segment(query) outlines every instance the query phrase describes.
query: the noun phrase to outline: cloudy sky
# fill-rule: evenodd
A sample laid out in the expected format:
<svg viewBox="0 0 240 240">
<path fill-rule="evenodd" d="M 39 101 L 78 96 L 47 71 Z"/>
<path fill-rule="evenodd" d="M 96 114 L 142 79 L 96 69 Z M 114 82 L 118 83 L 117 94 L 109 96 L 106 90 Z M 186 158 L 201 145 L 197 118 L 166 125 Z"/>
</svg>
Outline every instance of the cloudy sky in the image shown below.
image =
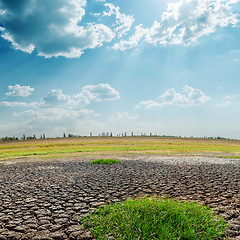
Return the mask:
<svg viewBox="0 0 240 240">
<path fill-rule="evenodd" d="M 0 0 L 0 137 L 9 136 L 35 135 L 39 137 L 43 133 L 48 137 L 62 136 L 64 132 L 79 135 L 87 135 L 91 132 L 95 135 L 102 132 L 111 132 L 115 135 L 123 132 L 139 134 L 143 133 L 150 134 L 192 136 L 220 136 L 240 139 L 240 14 L 240 0 L 97 0 Z"/>
</svg>

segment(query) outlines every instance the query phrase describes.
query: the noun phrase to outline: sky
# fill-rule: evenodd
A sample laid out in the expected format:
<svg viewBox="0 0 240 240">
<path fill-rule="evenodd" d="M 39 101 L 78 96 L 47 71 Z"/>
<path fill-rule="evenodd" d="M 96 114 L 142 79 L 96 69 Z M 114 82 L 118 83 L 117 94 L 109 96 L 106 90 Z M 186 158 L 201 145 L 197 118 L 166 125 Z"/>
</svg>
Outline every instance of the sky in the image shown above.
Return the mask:
<svg viewBox="0 0 240 240">
<path fill-rule="evenodd" d="M 78 135 L 97 135 L 103 132 L 111 132 L 115 135 L 124 133 L 170 135 L 204 137 L 217 136 L 240 139 L 240 12 L 240 0 L 109 0 L 0 0 L 0 137 L 9 136 L 21 137 L 22 135 L 39 137 L 44 133 L 48 137 L 61 137 L 64 133 Z"/>
</svg>

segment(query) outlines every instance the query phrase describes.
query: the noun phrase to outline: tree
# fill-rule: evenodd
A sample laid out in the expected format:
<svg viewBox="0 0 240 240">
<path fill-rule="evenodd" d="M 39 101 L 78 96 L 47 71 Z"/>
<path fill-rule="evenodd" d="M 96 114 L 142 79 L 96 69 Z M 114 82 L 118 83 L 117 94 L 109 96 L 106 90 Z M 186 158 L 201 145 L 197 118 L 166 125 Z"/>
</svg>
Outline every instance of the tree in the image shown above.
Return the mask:
<svg viewBox="0 0 240 240">
<path fill-rule="evenodd" d="M 0 141 L 11 141 L 20 140 L 16 137 L 6 137 L 8 136 L 0 138 Z"/>
</svg>

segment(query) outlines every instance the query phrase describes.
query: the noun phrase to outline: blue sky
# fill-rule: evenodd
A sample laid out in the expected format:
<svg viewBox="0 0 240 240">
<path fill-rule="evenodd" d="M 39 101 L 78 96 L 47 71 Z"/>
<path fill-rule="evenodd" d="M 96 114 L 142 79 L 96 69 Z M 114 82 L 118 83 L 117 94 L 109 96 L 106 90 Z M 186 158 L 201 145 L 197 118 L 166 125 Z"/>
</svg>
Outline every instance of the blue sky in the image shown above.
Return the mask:
<svg viewBox="0 0 240 240">
<path fill-rule="evenodd" d="M 192 136 L 220 136 L 240 139 L 240 80 L 240 43 L 239 17 L 240 0 L 181 0 L 177 1 L 163 0 L 133 0 L 129 1 L 123 0 L 50 0 L 0 0 L 0 112 L 0 136 L 11 136 L 34 135 L 38 137 L 43 133 L 48 137 L 62 136 L 64 132 L 79 135 L 97 134 L 103 132 L 111 132 L 115 135 L 125 132 L 138 134 L 143 133 L 150 134 Z"/>
</svg>

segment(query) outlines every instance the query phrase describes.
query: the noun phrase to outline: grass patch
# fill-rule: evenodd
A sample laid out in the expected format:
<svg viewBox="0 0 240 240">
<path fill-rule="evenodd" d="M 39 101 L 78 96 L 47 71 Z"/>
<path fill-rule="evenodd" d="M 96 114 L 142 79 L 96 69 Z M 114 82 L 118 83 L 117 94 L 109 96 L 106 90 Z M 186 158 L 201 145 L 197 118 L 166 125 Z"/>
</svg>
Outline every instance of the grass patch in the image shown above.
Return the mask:
<svg viewBox="0 0 240 240">
<path fill-rule="evenodd" d="M 168 138 L 154 137 L 150 138 L 142 137 L 128 137 L 124 138 L 110 137 L 85 137 L 79 138 L 68 138 L 42 139 L 21 141 L 7 142 L 0 142 L 0 160 L 19 157 L 35 157 L 33 158 L 46 157 L 55 155 L 62 156 L 70 156 L 74 154 L 78 156 L 89 155 L 100 155 L 111 154 L 115 155 L 122 154 L 156 154 L 161 155 L 165 154 L 172 155 L 176 154 L 201 155 L 213 155 L 217 156 L 221 155 L 236 156 L 240 156 L 240 141 L 234 140 L 227 140 L 195 139 L 173 138 Z"/>
<path fill-rule="evenodd" d="M 240 159 L 240 156 L 218 156 L 221 158 L 225 158 L 236 159 Z"/>
<path fill-rule="evenodd" d="M 182 202 L 178 200 L 171 199 L 149 198 L 145 197 L 143 198 L 130 199 L 125 202 L 110 204 L 99 208 L 96 213 L 91 213 L 82 219 L 84 227 L 90 230 L 94 237 L 102 240 L 111 238 L 119 240 L 130 239 L 152 240 L 155 239 L 163 240 L 170 239 L 188 240 L 193 239 L 197 240 L 203 239 L 205 240 L 220 239 L 227 225 L 223 218 L 218 216 L 213 215 L 212 211 L 196 203 Z"/>
<path fill-rule="evenodd" d="M 94 164 L 108 164 L 108 165 L 116 163 L 120 163 L 120 161 L 115 159 L 96 159 L 98 160 L 94 160 L 89 163 Z"/>
</svg>

